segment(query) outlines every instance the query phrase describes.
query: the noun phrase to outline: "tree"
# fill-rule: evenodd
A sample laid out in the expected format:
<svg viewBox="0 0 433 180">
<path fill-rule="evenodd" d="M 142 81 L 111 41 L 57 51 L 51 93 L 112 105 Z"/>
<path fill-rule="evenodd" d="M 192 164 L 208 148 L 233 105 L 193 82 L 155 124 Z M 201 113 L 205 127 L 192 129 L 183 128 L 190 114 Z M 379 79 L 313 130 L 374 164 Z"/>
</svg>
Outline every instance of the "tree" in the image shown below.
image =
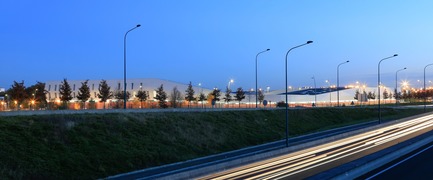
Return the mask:
<svg viewBox="0 0 433 180">
<path fill-rule="evenodd" d="M 192 86 L 191 81 L 188 86 L 188 87 L 185 92 L 186 92 L 185 100 L 189 101 L 188 102 L 188 107 L 190 107 L 190 105 L 191 101 L 195 101 L 197 99 L 194 96 L 195 91 L 194 90 Z"/>
<path fill-rule="evenodd" d="M 147 100 L 149 96 L 146 91 L 144 91 L 141 89 L 137 92 L 136 97 L 140 100 L 140 104 L 141 108 L 143 107 L 143 103 L 142 102 Z"/>
<path fill-rule="evenodd" d="M 46 83 L 37 82 L 36 84 L 26 88 L 26 97 L 31 99 L 30 100 L 32 105 L 39 106 L 39 108 L 43 108 L 46 107 L 47 103 L 46 97 L 45 84 Z"/>
<path fill-rule="evenodd" d="M 240 103 L 244 98 L 245 100 L 245 93 L 243 89 L 241 88 L 243 87 L 238 87 L 236 93 L 235 98 L 239 103 L 239 107 L 240 109 L 240 104 L 242 103 Z"/>
<path fill-rule="evenodd" d="M 202 109 L 204 105 L 203 106 L 203 101 L 206 100 L 206 96 L 202 91 L 199 95 L 198 100 L 201 101 L 202 105 Z"/>
<path fill-rule="evenodd" d="M 67 107 L 68 109 L 67 103 L 73 98 L 71 94 L 72 94 L 72 91 L 70 86 L 66 78 L 61 82 L 61 84 L 59 90 L 60 99 L 63 103 L 66 109 Z"/>
<path fill-rule="evenodd" d="M 368 92 L 367 98 L 370 99 L 375 99 L 376 97 L 375 93 L 373 91 L 373 94 L 370 90 L 370 92 Z"/>
<path fill-rule="evenodd" d="M 113 97 L 113 95 L 111 91 L 110 92 L 110 88 L 107 83 L 106 80 L 101 80 L 101 82 L 100 82 L 98 90 L 99 90 L 98 97 L 99 99 L 100 97 L 100 102 L 103 102 L 104 108 L 105 110 L 105 102 L 109 99 Z"/>
<path fill-rule="evenodd" d="M 156 97 L 153 98 L 157 100 L 158 100 L 159 107 L 162 108 L 166 108 L 168 107 L 166 102 L 167 96 L 167 95 L 163 88 L 163 84 L 162 83 L 160 87 L 156 89 Z"/>
<path fill-rule="evenodd" d="M 359 100 L 358 97 L 360 93 L 359 90 L 356 90 L 354 98 L 355 100 Z"/>
<path fill-rule="evenodd" d="M 215 88 L 214 89 L 211 94 L 213 98 L 213 100 L 218 101 L 220 101 L 220 98 L 219 98 L 221 95 L 221 93 L 219 89 Z"/>
<path fill-rule="evenodd" d="M 123 102 L 124 98 L 124 91 L 117 90 L 119 91 L 115 91 L 113 94 L 114 98 L 117 100 L 116 104 L 117 102 L 116 106 L 117 108 L 121 108 L 120 102 Z M 126 99 L 128 100 L 130 98 L 130 94 L 129 91 L 126 91 Z"/>
<path fill-rule="evenodd" d="M 258 92 L 258 99 L 260 105 L 264 100 L 265 96 L 262 90 L 260 89 Z"/>
<path fill-rule="evenodd" d="M 14 81 L 14 83 L 9 91 L 10 97 L 15 103 L 17 105 L 17 109 L 20 109 L 20 105 L 24 102 L 27 97 L 27 95 L 25 91 L 24 81 L 23 81 L 20 83 Z"/>
<path fill-rule="evenodd" d="M 390 97 L 388 92 L 387 89 L 384 89 L 383 94 L 383 99 L 385 100 L 389 98 Z"/>
<path fill-rule="evenodd" d="M 88 85 L 86 84 L 88 84 L 88 80 L 84 81 L 86 82 L 81 82 L 81 87 L 79 89 L 78 94 L 76 98 L 81 101 L 83 105 L 83 109 L 86 109 L 85 104 L 85 103 L 90 97 L 90 89 Z"/>
<path fill-rule="evenodd" d="M 230 90 L 227 86 L 226 89 L 225 97 L 223 98 L 227 104 L 228 103 L 232 100 L 231 91 L 232 93 L 231 88 Z"/>
<path fill-rule="evenodd" d="M 181 102 L 183 98 L 181 92 L 177 89 L 176 85 L 171 92 L 170 97 L 170 101 L 171 105 L 173 108 L 177 108 L 180 103 Z"/>
</svg>

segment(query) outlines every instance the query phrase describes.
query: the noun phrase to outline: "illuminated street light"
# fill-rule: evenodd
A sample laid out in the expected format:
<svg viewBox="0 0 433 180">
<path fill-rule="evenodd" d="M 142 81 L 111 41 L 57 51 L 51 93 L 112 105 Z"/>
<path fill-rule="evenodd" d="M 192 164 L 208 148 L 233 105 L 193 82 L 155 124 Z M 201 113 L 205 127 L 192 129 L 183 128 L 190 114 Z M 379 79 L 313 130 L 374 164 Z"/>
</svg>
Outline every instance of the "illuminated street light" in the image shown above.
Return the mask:
<svg viewBox="0 0 433 180">
<path fill-rule="evenodd" d="M 315 97 L 314 106 L 318 105 L 317 104 L 317 99 L 316 86 L 316 80 L 314 76 L 312 78 L 314 82 L 314 91 Z"/>
<path fill-rule="evenodd" d="M 382 61 L 388 59 L 398 56 L 398 54 L 394 54 L 393 56 L 387 57 L 380 60 L 378 64 L 378 111 L 379 123 L 381 123 L 381 113 L 380 98 L 380 65 Z"/>
<path fill-rule="evenodd" d="M 272 49 L 267 49 L 263 51 L 262 51 L 258 53 L 257 52 L 256 59 L 256 88 L 257 90 L 257 58 L 259 55 L 260 54 L 261 54 L 270 50 Z M 256 91 L 256 109 L 257 107 L 257 95 L 258 97 L 257 93 L 259 92 Z"/>
<path fill-rule="evenodd" d="M 351 62 L 349 60 L 344 62 L 343 62 L 338 65 L 337 68 L 337 88 L 336 86 L 337 90 L 337 107 L 339 107 L 339 67 L 344 64 Z"/>
<path fill-rule="evenodd" d="M 426 85 L 425 80 L 426 82 L 425 78 L 426 70 L 427 67 L 433 65 L 433 64 L 429 64 L 425 66 L 424 69 L 424 87 L 423 91 L 424 99 L 424 112 L 426 112 L 426 92 L 427 94 L 426 89 Z"/>
<path fill-rule="evenodd" d="M 329 80 L 325 80 L 325 81 L 328 85 L 329 92 L 330 98 L 330 106 L 332 106 L 332 99 L 331 94 L 332 94 L 330 82 Z"/>
<path fill-rule="evenodd" d="M 123 91 L 124 95 L 124 109 L 126 109 L 126 84 L 127 86 L 126 77 L 126 42 L 127 34 L 131 31 L 141 26 L 140 24 L 137 25 L 135 25 L 137 26 L 129 30 L 125 33 L 124 40 L 124 93 Z"/>
<path fill-rule="evenodd" d="M 290 51 L 294 49 L 314 42 L 312 41 L 307 41 L 306 43 L 293 47 L 287 51 L 285 58 L 285 90 L 285 102 L 286 110 L 285 108 L 286 114 L 286 134 L 285 132 L 286 140 L 286 147 L 288 147 L 288 115 L 288 93 L 287 86 L 288 88 L 287 75 L 287 57 Z"/>
<path fill-rule="evenodd" d="M 398 102 L 397 102 L 399 99 L 398 91 L 397 87 L 398 89 L 397 84 L 398 80 L 397 77 L 397 73 L 401 71 L 408 69 L 405 67 L 405 68 L 397 70 L 395 76 L 395 84 L 396 82 L 395 87 L 395 92 L 394 92 L 396 100 L 396 106 Z"/>
<path fill-rule="evenodd" d="M 235 82 L 234 81 L 232 78 L 228 83 L 228 89 L 230 89 L 230 85 Z"/>
</svg>

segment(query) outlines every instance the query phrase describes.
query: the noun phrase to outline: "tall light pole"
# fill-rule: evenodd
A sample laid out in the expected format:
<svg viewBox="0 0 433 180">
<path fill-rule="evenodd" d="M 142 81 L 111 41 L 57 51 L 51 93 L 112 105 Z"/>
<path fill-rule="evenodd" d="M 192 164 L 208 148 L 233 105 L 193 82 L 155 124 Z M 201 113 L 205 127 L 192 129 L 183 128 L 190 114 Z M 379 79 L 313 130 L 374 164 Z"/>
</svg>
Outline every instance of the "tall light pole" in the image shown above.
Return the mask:
<svg viewBox="0 0 433 180">
<path fill-rule="evenodd" d="M 398 86 L 397 88 L 398 82 L 397 76 L 398 72 L 408 69 L 406 67 L 405 68 L 397 70 L 395 74 L 395 93 L 394 91 L 396 102 L 396 106 L 398 102 L 397 101 L 399 100 L 398 89 L 397 90 Z"/>
<path fill-rule="evenodd" d="M 336 86 L 337 90 L 337 107 L 339 107 L 339 67 L 344 64 L 347 63 L 351 62 L 348 60 L 347 61 L 340 63 L 337 67 L 337 88 Z"/>
<path fill-rule="evenodd" d="M 228 83 L 228 89 L 230 89 L 230 85 L 235 82 L 234 81 L 232 78 Z"/>
<path fill-rule="evenodd" d="M 329 92 L 330 98 L 330 105 L 332 108 L 332 98 L 331 94 L 332 94 L 330 82 L 329 80 L 325 80 L 326 83 L 328 83 Z"/>
<path fill-rule="evenodd" d="M 258 77 L 257 79 L 258 75 L 257 76 L 258 63 L 258 58 L 259 54 L 269 51 L 271 49 L 267 49 L 263 51 L 262 51 L 258 53 L 257 53 L 255 61 L 255 79 L 256 77 L 255 81 L 256 80 L 255 84 L 256 94 L 256 101 L 255 105 L 256 103 L 256 108 L 258 108 L 258 90 L 257 92 L 258 86 L 257 88 L 258 84 L 257 86 L 258 82 L 257 83 L 258 79 L 257 81 Z"/>
<path fill-rule="evenodd" d="M 381 59 L 378 64 L 378 113 L 379 123 L 381 123 L 381 111 L 380 96 L 380 66 L 381 62 L 387 59 L 388 59 L 398 56 L 398 54 L 393 54 L 395 55 L 391 56 Z"/>
<path fill-rule="evenodd" d="M 316 86 L 316 80 L 314 76 L 312 78 L 314 82 L 314 91 L 315 99 L 314 104 L 316 107 L 317 103 L 317 99 Z"/>
<path fill-rule="evenodd" d="M 137 26 L 127 31 L 124 36 L 124 93 L 123 91 L 124 95 L 124 109 L 126 109 L 126 84 L 127 86 L 126 77 L 126 42 L 127 34 L 131 31 L 141 26 L 139 23 L 138 25 L 135 25 Z"/>
<path fill-rule="evenodd" d="M 296 48 L 298 48 L 305 45 L 313 43 L 313 41 L 307 41 L 306 43 L 290 48 L 287 52 L 285 58 L 285 99 L 286 109 L 285 107 L 286 115 L 286 134 L 285 132 L 286 140 L 286 147 L 288 147 L 288 114 L 288 89 L 287 72 L 287 57 L 290 51 Z"/>
<path fill-rule="evenodd" d="M 424 69 L 424 87 L 423 91 L 424 97 L 424 112 L 426 112 L 426 92 L 427 94 L 426 89 L 426 85 L 425 80 L 426 82 L 425 78 L 426 70 L 427 67 L 433 65 L 433 64 L 429 64 L 425 66 Z"/>
</svg>

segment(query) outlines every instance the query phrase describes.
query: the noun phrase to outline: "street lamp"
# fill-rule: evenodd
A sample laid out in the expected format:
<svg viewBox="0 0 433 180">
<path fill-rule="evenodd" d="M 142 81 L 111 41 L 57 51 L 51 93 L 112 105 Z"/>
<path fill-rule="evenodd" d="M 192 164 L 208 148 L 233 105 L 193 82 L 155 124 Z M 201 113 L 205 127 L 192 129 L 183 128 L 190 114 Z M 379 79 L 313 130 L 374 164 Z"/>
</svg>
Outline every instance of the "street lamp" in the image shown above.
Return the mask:
<svg viewBox="0 0 433 180">
<path fill-rule="evenodd" d="M 330 105 L 332 108 L 332 98 L 331 94 L 332 94 L 330 82 L 329 80 L 325 80 L 325 81 L 328 85 L 328 87 L 330 98 Z"/>
<path fill-rule="evenodd" d="M 426 92 L 427 94 L 426 89 L 426 85 L 425 80 L 426 82 L 425 78 L 426 70 L 427 67 L 433 65 L 433 64 L 429 64 L 425 66 L 424 69 L 424 87 L 423 91 L 424 97 L 424 112 L 426 112 Z"/>
<path fill-rule="evenodd" d="M 124 95 L 124 109 L 126 109 L 126 84 L 127 86 L 126 77 L 126 42 L 127 34 L 131 31 L 141 26 L 140 24 L 137 24 L 135 27 L 129 30 L 125 33 L 124 40 L 124 93 L 123 91 Z"/>
<path fill-rule="evenodd" d="M 398 56 L 398 54 L 393 54 L 395 55 L 391 56 L 381 59 L 378 64 L 378 111 L 379 123 L 381 123 L 381 112 L 380 97 L 380 65 L 382 61 L 388 59 Z"/>
<path fill-rule="evenodd" d="M 285 132 L 286 140 L 286 147 L 288 147 L 288 115 L 288 93 L 287 86 L 288 88 L 287 75 L 287 57 L 290 51 L 296 48 L 298 48 L 305 45 L 313 43 L 313 41 L 307 41 L 306 43 L 290 48 L 287 52 L 285 58 L 285 90 L 285 102 L 286 110 L 285 108 L 286 114 L 286 134 Z"/>
<path fill-rule="evenodd" d="M 256 85 L 255 89 L 257 90 L 258 89 L 257 85 L 258 87 L 257 83 L 258 85 L 257 81 L 258 77 L 257 79 L 258 75 L 257 77 L 258 62 L 258 58 L 259 54 L 269 51 L 271 49 L 267 49 L 265 50 L 260 52 L 256 55 L 255 68 L 256 81 L 255 85 Z M 256 108 L 258 108 L 258 93 L 256 90 Z"/>
<path fill-rule="evenodd" d="M 230 89 L 230 85 L 235 82 L 234 81 L 232 78 L 228 83 L 228 89 Z"/>
<path fill-rule="evenodd" d="M 316 80 L 314 76 L 312 78 L 314 82 L 314 93 L 315 97 L 314 106 L 318 105 L 317 104 L 317 99 L 316 86 Z"/>
<path fill-rule="evenodd" d="M 397 85 L 398 81 L 397 77 L 397 73 L 401 71 L 408 69 L 405 67 L 405 68 L 397 70 L 395 74 L 395 90 L 394 95 L 395 93 L 396 104 L 396 106 L 398 102 L 397 102 L 399 99 L 398 91 L 397 87 L 398 89 Z"/>
<path fill-rule="evenodd" d="M 337 67 L 337 88 L 336 86 L 337 90 L 337 107 L 339 107 L 339 67 L 343 64 L 351 62 L 348 60 L 347 61 L 340 63 Z"/>
</svg>

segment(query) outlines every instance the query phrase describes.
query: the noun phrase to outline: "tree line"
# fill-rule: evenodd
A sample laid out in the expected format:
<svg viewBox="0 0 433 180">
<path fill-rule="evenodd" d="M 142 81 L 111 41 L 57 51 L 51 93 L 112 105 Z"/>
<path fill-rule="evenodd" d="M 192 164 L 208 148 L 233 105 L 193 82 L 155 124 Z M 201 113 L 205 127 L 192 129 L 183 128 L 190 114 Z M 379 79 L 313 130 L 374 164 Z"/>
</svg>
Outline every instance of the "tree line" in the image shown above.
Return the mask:
<svg viewBox="0 0 433 180">
<path fill-rule="evenodd" d="M 27 87 L 24 85 L 24 81 L 20 82 L 14 81 L 13 85 L 3 94 L 7 106 L 11 109 L 19 109 L 23 108 L 38 109 L 56 109 L 48 106 L 55 106 L 54 102 L 49 102 L 46 97 L 47 92 L 45 89 L 45 83 L 38 82 L 34 85 Z M 188 103 L 188 107 L 190 107 L 192 102 L 201 102 L 203 108 L 204 104 L 204 101 L 220 101 L 221 91 L 216 88 L 207 95 L 201 92 L 196 96 L 196 95 L 191 82 L 190 81 L 184 95 L 175 87 L 171 90 L 169 96 L 166 94 L 162 83 L 156 90 L 155 88 L 156 93 L 154 98 L 160 108 L 168 108 L 170 106 L 174 108 L 181 107 L 183 99 Z M 124 91 L 112 91 L 106 80 L 100 80 L 97 97 L 99 98 L 99 102 L 103 102 L 103 108 L 106 109 L 106 103 L 108 100 L 113 98 L 117 100 L 116 108 L 121 108 L 124 100 Z M 61 81 L 59 88 L 59 99 L 62 105 L 57 108 L 67 109 L 69 102 L 73 99 L 71 86 L 70 85 L 66 78 Z M 78 90 L 78 95 L 75 97 L 81 105 L 82 109 L 86 109 L 86 102 L 95 102 L 91 97 L 89 84 L 87 79 L 86 81 L 82 82 Z M 245 97 L 246 92 L 241 87 L 237 88 L 234 97 L 232 91 L 227 87 L 223 98 L 226 103 L 233 101 L 238 101 L 240 108 L 240 103 Z M 140 107 L 143 107 L 143 102 L 146 102 L 149 98 L 149 93 L 141 89 L 136 93 L 135 98 L 140 101 Z M 258 100 L 262 103 L 264 99 L 264 95 L 261 89 L 258 93 Z M 131 94 L 127 90 L 126 95 L 127 102 L 131 98 Z"/>
</svg>

